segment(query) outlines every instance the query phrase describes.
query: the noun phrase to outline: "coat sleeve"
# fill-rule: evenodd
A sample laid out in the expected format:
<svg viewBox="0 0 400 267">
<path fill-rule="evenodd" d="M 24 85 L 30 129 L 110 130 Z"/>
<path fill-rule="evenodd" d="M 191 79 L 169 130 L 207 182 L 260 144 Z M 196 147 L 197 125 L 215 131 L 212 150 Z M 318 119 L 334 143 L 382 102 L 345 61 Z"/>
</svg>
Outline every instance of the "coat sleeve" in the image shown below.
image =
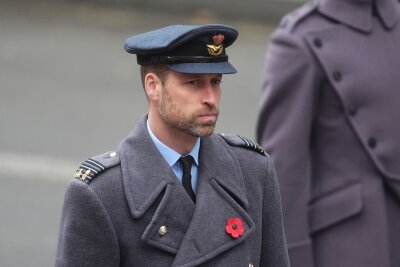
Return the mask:
<svg viewBox="0 0 400 267">
<path fill-rule="evenodd" d="M 117 238 L 110 219 L 104 207 L 96 194 L 84 183 L 77 180 L 72 180 L 69 185 L 66 192 L 64 202 L 60 225 L 57 252 L 55 266 L 119 266 L 119 251 Z"/>
<path fill-rule="evenodd" d="M 263 223 L 262 227 L 263 231 L 262 245 L 261 249 L 262 253 L 260 262 L 260 266 L 288 267 L 290 266 L 282 218 L 282 210 L 280 193 L 276 173 L 271 158 L 268 157 L 268 168 L 267 177 L 264 190 L 263 213 Z"/>
<path fill-rule="evenodd" d="M 261 105 L 257 125 L 257 141 L 272 157 L 275 164 L 281 191 L 284 222 L 288 245 L 290 259 L 292 266 L 314 266 L 308 218 L 308 208 L 310 185 L 309 169 L 310 163 L 309 156 L 312 125 L 317 94 L 318 80 L 317 67 L 304 41 L 297 39 L 289 33 L 277 30 L 272 37 L 267 49 Z"/>
</svg>

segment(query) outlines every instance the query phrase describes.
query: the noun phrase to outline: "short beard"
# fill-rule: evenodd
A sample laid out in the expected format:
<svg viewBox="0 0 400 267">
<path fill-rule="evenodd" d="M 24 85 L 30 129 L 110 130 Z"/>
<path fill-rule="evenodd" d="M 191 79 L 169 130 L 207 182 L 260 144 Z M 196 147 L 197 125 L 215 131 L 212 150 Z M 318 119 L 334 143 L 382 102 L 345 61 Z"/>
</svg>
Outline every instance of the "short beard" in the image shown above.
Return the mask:
<svg viewBox="0 0 400 267">
<path fill-rule="evenodd" d="M 217 120 L 213 121 L 208 121 L 200 123 L 196 123 L 196 120 L 201 113 L 197 113 L 193 114 L 186 118 L 182 116 L 182 112 L 175 106 L 169 94 L 165 88 L 163 91 L 162 101 L 158 111 L 162 120 L 166 123 L 174 128 L 187 134 L 191 136 L 197 137 L 201 137 L 210 136 L 214 131 L 216 124 Z M 213 109 L 211 106 L 207 112 L 214 114 L 218 117 L 218 108 L 214 107 Z"/>
<path fill-rule="evenodd" d="M 201 137 L 210 136 L 214 131 L 216 125 L 216 121 L 211 121 L 200 123 L 195 124 L 194 120 L 196 116 L 189 120 L 191 121 L 184 124 L 183 123 L 179 129 L 192 136 L 197 137 Z"/>
</svg>

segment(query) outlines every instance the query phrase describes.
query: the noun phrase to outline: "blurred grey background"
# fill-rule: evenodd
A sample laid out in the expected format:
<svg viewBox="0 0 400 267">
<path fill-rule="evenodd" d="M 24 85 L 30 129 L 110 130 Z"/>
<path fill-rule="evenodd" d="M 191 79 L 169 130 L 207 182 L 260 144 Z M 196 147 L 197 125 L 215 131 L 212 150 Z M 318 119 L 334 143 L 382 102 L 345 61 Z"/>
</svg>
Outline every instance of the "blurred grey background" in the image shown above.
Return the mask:
<svg viewBox="0 0 400 267">
<path fill-rule="evenodd" d="M 238 68 L 238 74 L 224 76 L 221 109 L 217 132 L 237 133 L 254 139 L 255 120 L 260 92 L 260 83 L 265 47 L 269 36 L 283 14 L 301 5 L 303 1 L 287 0 L 266 1 L 258 0 L 247 1 L 229 0 L 212 1 L 164 0 L 160 1 L 142 0 L 42 1 L 0 0 L 0 183 L 0 266 L 53 266 L 56 247 L 58 226 L 65 189 L 79 164 L 89 156 L 114 149 L 146 111 L 146 102 L 141 86 L 135 57 L 123 51 L 123 41 L 131 35 L 171 24 L 225 23 L 236 27 L 240 33 L 238 40 L 228 51 L 231 61 Z"/>
</svg>

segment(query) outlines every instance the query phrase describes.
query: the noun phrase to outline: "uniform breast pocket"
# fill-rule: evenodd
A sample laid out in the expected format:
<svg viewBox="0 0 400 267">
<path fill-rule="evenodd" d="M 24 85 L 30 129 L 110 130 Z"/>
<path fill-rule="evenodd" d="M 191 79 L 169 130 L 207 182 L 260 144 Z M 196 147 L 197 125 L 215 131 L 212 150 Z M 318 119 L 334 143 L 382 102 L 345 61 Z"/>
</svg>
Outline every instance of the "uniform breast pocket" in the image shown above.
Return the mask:
<svg viewBox="0 0 400 267">
<path fill-rule="evenodd" d="M 309 214 L 310 226 L 310 230 L 312 234 L 343 222 L 360 213 L 361 213 L 363 207 L 362 194 L 362 184 L 357 183 L 334 192 L 320 198 L 310 205 Z"/>
</svg>

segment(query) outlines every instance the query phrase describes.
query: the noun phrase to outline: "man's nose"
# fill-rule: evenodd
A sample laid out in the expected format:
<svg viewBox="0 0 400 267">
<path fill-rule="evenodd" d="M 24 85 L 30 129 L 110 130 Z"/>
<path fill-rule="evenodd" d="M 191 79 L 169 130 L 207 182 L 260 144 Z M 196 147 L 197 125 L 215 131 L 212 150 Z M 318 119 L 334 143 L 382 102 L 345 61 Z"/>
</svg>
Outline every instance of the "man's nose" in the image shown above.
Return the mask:
<svg viewBox="0 0 400 267">
<path fill-rule="evenodd" d="M 207 83 L 203 89 L 204 90 L 203 95 L 203 103 L 215 106 L 216 105 L 218 101 L 218 97 L 219 93 L 218 94 L 218 89 L 215 88 L 212 83 Z"/>
</svg>

